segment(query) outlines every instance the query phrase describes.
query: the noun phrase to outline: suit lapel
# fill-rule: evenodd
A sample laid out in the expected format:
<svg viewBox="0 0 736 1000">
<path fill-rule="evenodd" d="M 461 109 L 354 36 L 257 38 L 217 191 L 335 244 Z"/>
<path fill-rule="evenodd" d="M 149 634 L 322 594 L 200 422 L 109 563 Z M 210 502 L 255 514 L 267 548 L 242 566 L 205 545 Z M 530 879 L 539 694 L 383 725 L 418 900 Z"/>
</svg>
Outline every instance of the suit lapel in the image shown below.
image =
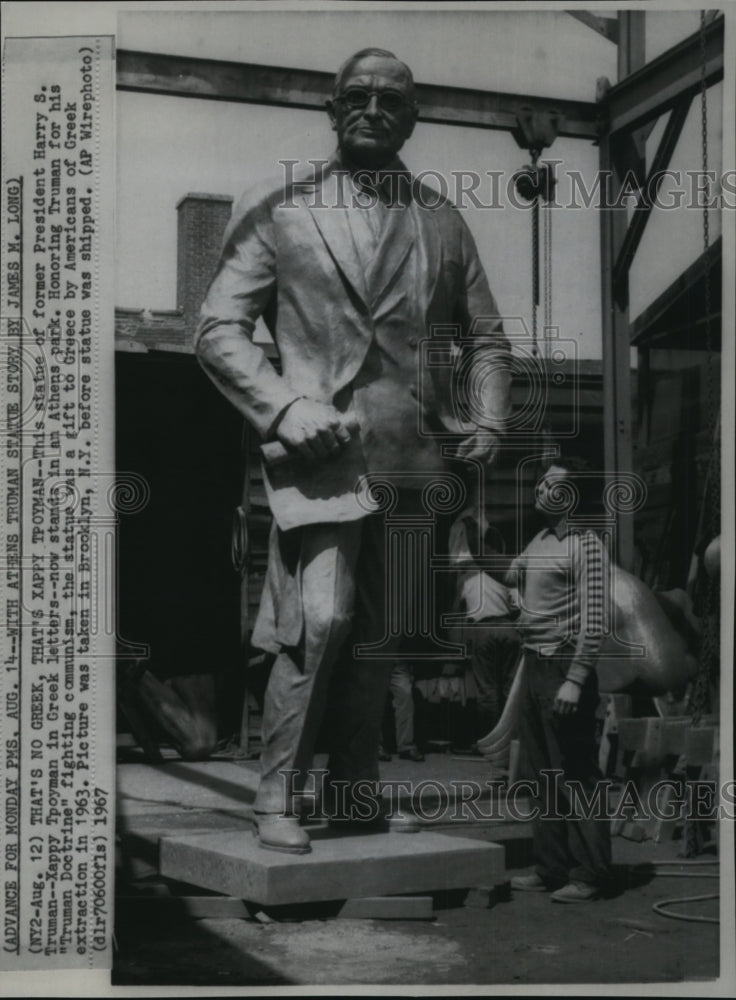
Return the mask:
<svg viewBox="0 0 736 1000">
<path fill-rule="evenodd" d="M 367 304 L 368 298 L 365 274 L 357 252 L 349 225 L 342 186 L 342 178 L 328 167 L 321 185 L 316 189 L 303 193 L 301 197 L 309 212 L 335 265 L 363 302 Z"/>
<path fill-rule="evenodd" d="M 368 285 L 371 304 L 374 308 L 379 302 L 399 271 L 404 265 L 414 246 L 415 240 L 414 226 L 408 209 L 394 208 L 387 208 L 385 220 L 369 276 Z"/>
<path fill-rule="evenodd" d="M 426 315 L 432 301 L 441 263 L 441 241 L 438 221 L 435 210 L 419 207 L 414 199 L 411 205 L 411 213 L 417 235 L 416 244 L 419 256 L 418 265 L 418 274 L 424 278 L 418 284 L 417 294 L 420 298 L 421 312 Z"/>
<path fill-rule="evenodd" d="M 370 276 L 366 275 L 353 239 L 345 203 L 349 195 L 343 191 L 343 179 L 338 172 L 342 168 L 333 161 L 326 167 L 320 185 L 303 190 L 300 195 L 336 267 L 366 307 L 378 304 L 413 250 L 418 254 L 418 273 L 422 278 L 417 289 L 423 314 L 427 311 L 432 300 L 441 262 L 441 243 L 438 222 L 434 211 L 419 207 L 413 199 L 406 209 L 387 209 L 387 217 L 379 242 Z"/>
</svg>

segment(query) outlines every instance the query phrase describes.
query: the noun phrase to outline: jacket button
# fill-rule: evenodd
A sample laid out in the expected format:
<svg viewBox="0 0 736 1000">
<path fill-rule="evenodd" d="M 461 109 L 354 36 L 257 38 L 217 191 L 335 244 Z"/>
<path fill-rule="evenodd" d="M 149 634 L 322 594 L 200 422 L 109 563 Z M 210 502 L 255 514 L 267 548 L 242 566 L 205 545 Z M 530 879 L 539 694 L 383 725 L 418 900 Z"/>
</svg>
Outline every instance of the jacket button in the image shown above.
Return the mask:
<svg viewBox="0 0 736 1000">
<path fill-rule="evenodd" d="M 417 339 L 414 337 L 412 337 L 408 339 L 408 344 L 411 348 L 415 349 L 417 347 L 418 343 Z"/>
</svg>

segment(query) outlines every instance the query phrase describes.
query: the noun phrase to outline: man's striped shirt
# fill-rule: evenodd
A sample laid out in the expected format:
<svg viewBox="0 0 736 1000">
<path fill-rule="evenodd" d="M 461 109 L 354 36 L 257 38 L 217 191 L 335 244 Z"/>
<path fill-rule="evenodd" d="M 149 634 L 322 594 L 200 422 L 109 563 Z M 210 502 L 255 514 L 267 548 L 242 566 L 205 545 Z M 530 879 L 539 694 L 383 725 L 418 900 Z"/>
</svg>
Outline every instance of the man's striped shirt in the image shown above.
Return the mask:
<svg viewBox="0 0 736 1000">
<path fill-rule="evenodd" d="M 568 679 L 580 683 L 584 681 L 598 658 L 603 637 L 608 628 L 611 587 L 610 582 L 610 564 L 606 550 L 597 535 L 588 528 L 570 527 L 563 523 L 554 529 L 543 529 L 512 563 L 511 572 L 516 571 L 521 615 L 518 621 L 525 647 L 545 656 L 559 654 L 571 657 Z"/>
</svg>

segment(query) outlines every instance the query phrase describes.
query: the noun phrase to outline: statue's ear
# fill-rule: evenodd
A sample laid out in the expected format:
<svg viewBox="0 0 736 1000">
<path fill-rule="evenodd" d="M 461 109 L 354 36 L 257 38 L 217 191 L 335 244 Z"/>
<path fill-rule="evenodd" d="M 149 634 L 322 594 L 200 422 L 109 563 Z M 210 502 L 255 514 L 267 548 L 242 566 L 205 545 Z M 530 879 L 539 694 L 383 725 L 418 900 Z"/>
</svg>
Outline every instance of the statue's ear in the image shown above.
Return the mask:
<svg viewBox="0 0 736 1000">
<path fill-rule="evenodd" d="M 332 130 L 335 131 L 337 126 L 335 108 L 334 104 L 332 100 L 327 100 L 325 103 L 326 110 L 329 118 Z"/>
</svg>

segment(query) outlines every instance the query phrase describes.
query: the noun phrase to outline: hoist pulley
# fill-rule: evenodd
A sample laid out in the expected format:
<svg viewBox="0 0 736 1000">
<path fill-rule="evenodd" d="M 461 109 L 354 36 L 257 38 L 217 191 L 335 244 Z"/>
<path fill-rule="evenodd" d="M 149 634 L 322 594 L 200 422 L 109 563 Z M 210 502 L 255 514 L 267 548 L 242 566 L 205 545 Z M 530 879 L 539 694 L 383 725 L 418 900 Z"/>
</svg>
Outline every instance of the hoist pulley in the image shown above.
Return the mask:
<svg viewBox="0 0 736 1000">
<path fill-rule="evenodd" d="M 552 221 L 550 208 L 553 200 L 556 181 L 552 164 L 538 161 L 541 151 L 551 145 L 559 133 L 563 120 L 562 114 L 555 110 L 543 111 L 524 106 L 516 112 L 516 126 L 511 133 L 518 145 L 531 153 L 531 162 L 515 172 L 512 178 L 517 193 L 521 199 L 530 203 L 532 207 L 532 352 L 534 358 L 538 357 L 538 318 L 537 313 L 540 303 L 539 244 L 539 206 L 541 201 L 546 207 L 544 222 L 544 317 L 545 339 L 552 328 Z"/>
<path fill-rule="evenodd" d="M 521 168 L 515 172 L 512 179 L 518 195 L 525 201 L 532 202 L 539 198 L 548 203 L 553 200 L 556 181 L 552 165 L 545 162 L 537 162 L 533 156 L 533 162 Z"/>
<path fill-rule="evenodd" d="M 553 200 L 555 181 L 552 165 L 539 161 L 540 152 L 551 145 L 557 137 L 563 121 L 563 115 L 556 110 L 544 111 L 525 106 L 518 110 L 516 116 L 517 126 L 510 132 L 520 147 L 529 150 L 532 162 L 519 169 L 513 176 L 513 181 L 518 194 L 525 201 L 532 202 L 539 198 L 546 202 Z"/>
</svg>

